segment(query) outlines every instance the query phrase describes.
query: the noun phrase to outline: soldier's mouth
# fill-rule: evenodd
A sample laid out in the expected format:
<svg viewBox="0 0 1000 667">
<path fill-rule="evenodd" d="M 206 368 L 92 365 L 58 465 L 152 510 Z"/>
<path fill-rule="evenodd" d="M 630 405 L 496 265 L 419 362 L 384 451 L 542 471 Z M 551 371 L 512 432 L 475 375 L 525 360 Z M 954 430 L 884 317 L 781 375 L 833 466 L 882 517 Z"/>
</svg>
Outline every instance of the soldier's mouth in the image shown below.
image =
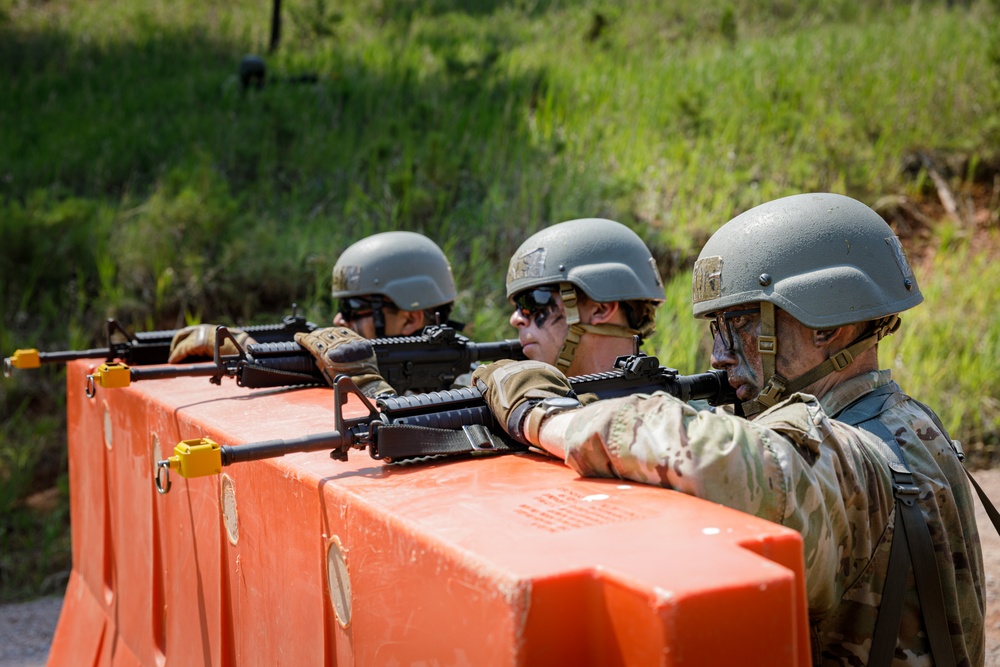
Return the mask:
<svg viewBox="0 0 1000 667">
<path fill-rule="evenodd" d="M 538 345 L 536 341 L 530 340 L 520 340 L 521 345 L 523 354 L 530 359 L 533 359 L 532 355 L 537 351 Z"/>
<path fill-rule="evenodd" d="M 741 401 L 746 401 L 752 399 L 754 394 L 754 390 L 753 386 L 745 381 L 730 377 L 729 382 L 734 389 L 737 397 Z"/>
</svg>

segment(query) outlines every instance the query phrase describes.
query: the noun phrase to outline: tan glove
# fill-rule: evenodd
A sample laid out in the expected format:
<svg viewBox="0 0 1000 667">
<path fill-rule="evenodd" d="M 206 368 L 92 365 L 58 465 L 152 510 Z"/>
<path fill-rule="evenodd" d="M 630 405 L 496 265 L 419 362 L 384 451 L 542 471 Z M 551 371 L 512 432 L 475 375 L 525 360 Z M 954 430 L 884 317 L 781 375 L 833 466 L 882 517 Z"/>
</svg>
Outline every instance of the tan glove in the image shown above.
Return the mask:
<svg viewBox="0 0 1000 667">
<path fill-rule="evenodd" d="M 376 357 L 370 342 L 352 330 L 345 327 L 332 327 L 305 333 L 295 333 L 295 340 L 309 351 L 316 359 L 317 366 L 332 387 L 337 375 L 348 374 L 364 395 L 373 398 L 386 394 L 395 394 L 395 390 L 379 375 Z"/>
<path fill-rule="evenodd" d="M 172 340 L 167 363 L 174 364 L 190 358 L 204 358 L 213 359 L 214 355 L 217 325 L 209 324 L 201 324 L 184 327 L 176 332 Z M 229 329 L 239 344 L 245 349 L 247 345 L 257 342 L 245 332 L 239 329 Z M 239 353 L 231 340 L 226 339 L 220 350 L 221 355 L 235 355 Z"/>
<path fill-rule="evenodd" d="M 473 373 L 473 385 L 480 389 L 490 409 L 499 422 L 514 439 L 527 444 L 538 445 L 538 433 L 543 419 L 553 411 L 561 411 L 582 405 L 577 399 L 567 378 L 555 367 L 542 362 L 529 360 L 523 361 L 501 360 L 490 364 L 478 366 Z"/>
</svg>

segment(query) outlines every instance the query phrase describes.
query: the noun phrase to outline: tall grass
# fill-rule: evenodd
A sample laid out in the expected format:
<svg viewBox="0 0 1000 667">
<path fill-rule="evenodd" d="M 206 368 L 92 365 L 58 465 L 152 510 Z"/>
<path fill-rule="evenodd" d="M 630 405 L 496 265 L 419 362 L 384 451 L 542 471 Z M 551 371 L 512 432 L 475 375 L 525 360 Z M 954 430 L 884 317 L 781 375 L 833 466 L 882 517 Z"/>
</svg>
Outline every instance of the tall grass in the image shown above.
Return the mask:
<svg viewBox="0 0 1000 667">
<path fill-rule="evenodd" d="M 705 238 L 733 215 L 770 198 L 805 190 L 839 191 L 872 203 L 889 194 L 932 203 L 937 197 L 917 152 L 934 155 L 956 192 L 989 192 L 1000 163 L 1000 9 L 994 1 L 949 9 L 946 3 L 884 0 L 703 0 L 581 0 L 287 0 L 283 45 L 268 58 L 265 87 L 244 90 L 237 74 L 240 57 L 267 50 L 270 4 L 257 2 L 0 0 L 0 347 L 74 348 L 94 345 L 108 315 L 138 329 L 175 327 L 191 321 L 259 322 L 272 319 L 297 302 L 312 321 L 329 322 L 329 269 L 345 246 L 372 232 L 409 228 L 437 239 L 451 259 L 460 290 L 456 312 L 480 341 L 510 336 L 502 280 L 509 255 L 535 229 L 572 217 L 607 216 L 632 226 L 648 241 L 668 282 L 668 299 L 647 349 L 686 373 L 708 367 L 704 325 L 689 317 L 690 265 Z M 929 238 L 902 227 L 906 244 L 937 249 L 929 270 L 919 275 L 927 300 L 882 351 L 908 390 L 940 409 L 956 436 L 985 451 L 997 438 L 997 324 L 987 300 L 996 274 L 996 197 L 985 223 L 932 230 Z M 0 382 L 0 516 L 31 517 L 0 522 L 6 549 L 50 518 L 24 499 L 60 480 L 59 462 L 65 450 L 57 370 Z M 18 586 L 0 585 L 0 600 L 22 595 L 42 580 L 21 572 Z M 16 566 L 0 559 L 1 582 Z M 315 84 L 294 83 L 302 74 L 315 74 Z"/>
</svg>

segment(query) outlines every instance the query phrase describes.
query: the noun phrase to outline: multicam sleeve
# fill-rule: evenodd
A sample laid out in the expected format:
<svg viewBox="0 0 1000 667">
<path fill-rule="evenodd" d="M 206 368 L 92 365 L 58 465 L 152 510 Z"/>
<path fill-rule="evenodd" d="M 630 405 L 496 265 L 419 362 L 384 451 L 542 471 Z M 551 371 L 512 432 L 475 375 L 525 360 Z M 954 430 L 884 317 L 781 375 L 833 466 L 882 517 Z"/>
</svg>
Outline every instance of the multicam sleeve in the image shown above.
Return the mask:
<svg viewBox="0 0 1000 667">
<path fill-rule="evenodd" d="M 837 571 L 842 547 L 853 540 L 848 522 L 845 490 L 858 481 L 850 474 L 844 475 L 840 459 L 819 446 L 833 437 L 829 421 L 814 398 L 798 394 L 751 422 L 722 412 L 697 411 L 670 395 L 654 394 L 598 402 L 577 412 L 565 435 L 566 463 L 583 476 L 614 477 L 667 487 L 712 501 L 794 528 L 803 535 L 807 573 L 807 589 L 811 610 L 818 614 L 835 606 L 840 588 Z"/>
<path fill-rule="evenodd" d="M 580 411 L 570 426 L 566 438 L 566 463 L 584 476 L 617 477 L 670 488 L 730 506 L 778 522 L 784 516 L 787 492 L 791 485 L 770 442 L 749 422 L 719 413 L 699 412 L 671 396 L 658 394 L 651 396 L 636 396 L 601 402 Z"/>
</svg>

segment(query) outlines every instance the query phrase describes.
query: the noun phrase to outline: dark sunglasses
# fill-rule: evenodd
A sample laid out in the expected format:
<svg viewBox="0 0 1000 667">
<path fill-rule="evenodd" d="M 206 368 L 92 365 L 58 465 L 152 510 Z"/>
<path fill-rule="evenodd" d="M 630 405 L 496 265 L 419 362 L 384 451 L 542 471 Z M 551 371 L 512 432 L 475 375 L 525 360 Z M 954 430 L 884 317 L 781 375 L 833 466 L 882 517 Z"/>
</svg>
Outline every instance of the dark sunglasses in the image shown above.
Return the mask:
<svg viewBox="0 0 1000 667">
<path fill-rule="evenodd" d="M 375 310 L 395 306 L 390 301 L 380 298 L 349 297 L 340 299 L 338 305 L 338 311 L 345 321 L 351 321 L 372 315 Z"/>
<path fill-rule="evenodd" d="M 713 339 L 717 336 L 721 337 L 723 343 L 727 351 L 731 353 L 734 349 L 734 336 L 732 320 L 760 313 L 760 307 L 718 313 L 715 318 L 709 323 L 710 329 Z M 737 329 L 741 328 L 745 324 L 738 324 Z"/>
<path fill-rule="evenodd" d="M 518 311 L 526 318 L 530 318 L 535 314 L 544 310 L 554 303 L 554 294 L 558 293 L 558 288 L 554 287 L 540 287 L 527 290 L 519 293 L 513 297 L 513 301 Z"/>
</svg>

